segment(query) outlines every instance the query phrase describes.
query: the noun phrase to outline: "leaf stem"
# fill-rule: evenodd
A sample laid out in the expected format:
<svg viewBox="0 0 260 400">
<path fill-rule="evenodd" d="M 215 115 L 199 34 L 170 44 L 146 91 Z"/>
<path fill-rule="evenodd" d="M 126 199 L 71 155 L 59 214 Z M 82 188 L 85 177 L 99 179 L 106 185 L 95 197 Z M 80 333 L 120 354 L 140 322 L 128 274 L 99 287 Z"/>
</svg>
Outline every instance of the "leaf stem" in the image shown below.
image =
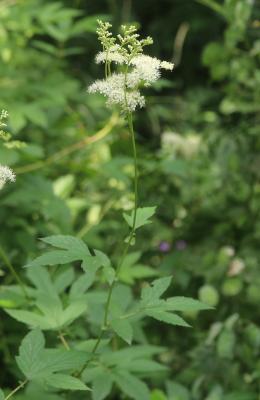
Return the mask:
<svg viewBox="0 0 260 400">
<path fill-rule="evenodd" d="M 10 393 L 9 394 L 4 400 L 8 400 L 9 399 L 17 392 L 21 389 L 27 384 L 28 380 L 26 380 L 22 382 L 21 381 L 20 385 L 19 385 Z"/>
<path fill-rule="evenodd" d="M 15 270 L 2 246 L 0 244 L 0 256 L 17 282 L 21 289 L 27 299 L 29 299 L 29 296 L 26 290 L 25 285 L 22 280 L 19 276 Z"/>
<path fill-rule="evenodd" d="M 60 330 L 59 333 L 58 338 L 59 338 L 66 349 L 66 350 L 70 350 L 70 347 L 63 334 Z"/>
</svg>

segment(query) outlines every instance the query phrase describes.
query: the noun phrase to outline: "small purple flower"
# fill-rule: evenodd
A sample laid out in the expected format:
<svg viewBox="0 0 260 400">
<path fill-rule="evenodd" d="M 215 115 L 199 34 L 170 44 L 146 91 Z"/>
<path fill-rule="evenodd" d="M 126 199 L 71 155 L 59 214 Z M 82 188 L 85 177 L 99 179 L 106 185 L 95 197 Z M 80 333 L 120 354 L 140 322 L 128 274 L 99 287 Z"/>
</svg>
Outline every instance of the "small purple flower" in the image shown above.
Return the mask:
<svg viewBox="0 0 260 400">
<path fill-rule="evenodd" d="M 178 240 L 175 245 L 175 246 L 177 250 L 181 251 L 185 250 L 187 246 L 187 242 L 184 240 Z"/>
<path fill-rule="evenodd" d="M 164 253 L 168 252 L 171 248 L 171 247 L 170 243 L 166 241 L 161 241 L 163 242 L 160 242 L 159 246 L 159 250 Z"/>
</svg>

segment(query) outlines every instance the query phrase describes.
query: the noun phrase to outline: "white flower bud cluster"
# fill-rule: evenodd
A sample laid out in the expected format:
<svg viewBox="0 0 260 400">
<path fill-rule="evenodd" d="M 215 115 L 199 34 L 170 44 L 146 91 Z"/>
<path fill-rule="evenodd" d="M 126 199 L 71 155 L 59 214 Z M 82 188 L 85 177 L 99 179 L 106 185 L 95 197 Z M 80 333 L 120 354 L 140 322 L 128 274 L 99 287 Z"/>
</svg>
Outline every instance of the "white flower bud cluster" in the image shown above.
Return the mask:
<svg viewBox="0 0 260 400">
<path fill-rule="evenodd" d="M 148 37 L 141 40 L 136 32 L 136 26 L 127 27 L 123 25 L 121 28 L 123 33 L 114 38 L 109 30 L 111 26 L 109 23 L 104 23 L 98 20 L 99 26 L 97 32 L 104 50 L 96 55 L 96 62 L 105 64 L 106 79 L 95 81 L 88 89 L 89 93 L 99 93 L 107 97 L 107 106 L 115 105 L 119 105 L 124 112 L 133 112 L 139 107 L 144 107 L 145 103 L 145 98 L 141 95 L 140 90 L 143 87 L 147 87 L 159 79 L 161 74 L 160 69 L 172 70 L 174 66 L 171 62 L 161 61 L 157 58 L 148 56 L 143 54 L 143 47 L 153 43 L 152 38 Z M 111 63 L 115 63 L 121 71 L 117 72 L 111 72 Z"/>
<path fill-rule="evenodd" d="M 0 189 L 4 188 L 3 187 L 8 181 L 13 182 L 14 182 L 16 178 L 14 172 L 7 166 L 0 165 Z"/>
<path fill-rule="evenodd" d="M 96 56 L 95 60 L 97 64 L 108 62 L 114 62 L 117 64 L 122 64 L 126 62 L 126 60 L 124 56 L 118 51 L 119 49 L 119 45 L 112 45 L 114 46 L 110 47 L 108 51 L 103 51 L 98 53 Z"/>
</svg>

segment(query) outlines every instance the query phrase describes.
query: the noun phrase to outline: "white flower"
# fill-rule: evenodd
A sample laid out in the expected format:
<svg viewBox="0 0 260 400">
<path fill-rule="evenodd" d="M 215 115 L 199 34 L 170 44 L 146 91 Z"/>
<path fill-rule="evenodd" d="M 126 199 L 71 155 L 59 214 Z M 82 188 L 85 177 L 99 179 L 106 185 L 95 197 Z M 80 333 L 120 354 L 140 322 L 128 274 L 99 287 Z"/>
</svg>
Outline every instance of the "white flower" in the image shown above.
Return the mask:
<svg viewBox="0 0 260 400">
<path fill-rule="evenodd" d="M 145 55 L 138 55 L 131 60 L 131 63 L 134 67 L 133 74 L 136 74 L 137 78 L 141 81 L 144 81 L 146 86 L 148 86 L 160 78 L 160 67 L 161 61 L 156 58 Z"/>
<path fill-rule="evenodd" d="M 104 63 L 108 61 L 110 62 L 114 62 L 118 64 L 123 64 L 125 61 L 125 59 L 119 52 L 115 51 L 109 51 L 107 52 L 103 51 L 105 52 L 100 52 L 97 54 L 95 59 L 97 64 L 102 63 Z"/>
<path fill-rule="evenodd" d="M 167 70 L 168 70 L 172 71 L 174 67 L 174 64 L 166 61 L 162 61 L 160 64 L 160 68 Z"/>
<path fill-rule="evenodd" d="M 8 111 L 7 111 L 3 109 L 2 108 L 0 116 L 0 120 L 5 119 L 8 117 Z"/>
<path fill-rule="evenodd" d="M 140 93 L 137 89 L 128 91 L 125 87 L 129 88 L 129 85 L 132 89 L 132 83 L 125 81 L 125 75 L 121 73 L 118 74 L 113 74 L 105 80 L 98 80 L 93 83 L 88 89 L 89 93 L 99 93 L 107 97 L 107 105 L 110 106 L 114 104 L 118 104 L 126 111 L 134 111 L 138 107 L 143 107 L 145 103 L 144 97 Z"/>
<path fill-rule="evenodd" d="M 227 256 L 229 257 L 233 257 L 235 254 L 235 249 L 233 247 L 229 246 L 226 246 L 222 247 L 221 251 Z"/>
<path fill-rule="evenodd" d="M 9 167 L 0 165 L 0 189 L 2 189 L 4 185 L 5 185 L 7 181 L 14 182 L 16 177 L 14 173 Z"/>
<path fill-rule="evenodd" d="M 228 276 L 234 276 L 238 275 L 244 270 L 246 266 L 243 260 L 239 258 L 235 258 L 235 259 L 231 261 L 230 266 L 229 264 Z"/>
</svg>

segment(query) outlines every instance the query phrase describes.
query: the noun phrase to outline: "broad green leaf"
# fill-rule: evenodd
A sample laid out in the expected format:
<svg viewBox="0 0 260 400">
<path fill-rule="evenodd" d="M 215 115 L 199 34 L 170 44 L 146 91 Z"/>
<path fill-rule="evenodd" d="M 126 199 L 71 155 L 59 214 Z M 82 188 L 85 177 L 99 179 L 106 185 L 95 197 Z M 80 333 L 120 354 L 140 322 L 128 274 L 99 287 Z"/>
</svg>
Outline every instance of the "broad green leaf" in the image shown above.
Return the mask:
<svg viewBox="0 0 260 400">
<path fill-rule="evenodd" d="M 43 356 L 43 360 L 46 366 L 50 372 L 73 371 L 77 369 L 80 369 L 83 364 L 89 359 L 90 355 L 85 352 L 76 350 L 72 350 L 68 351 L 64 349 L 45 349 Z"/>
<path fill-rule="evenodd" d="M 63 249 L 70 250 L 74 249 L 80 253 L 86 253 L 90 256 L 90 253 L 87 246 L 86 245 L 82 240 L 72 236 L 66 235 L 54 235 L 52 236 L 46 237 L 41 239 L 42 241 L 55 247 Z"/>
<path fill-rule="evenodd" d="M 146 315 L 151 317 L 157 320 L 174 325 L 182 326 L 186 327 L 190 327 L 190 325 L 180 317 L 176 314 L 170 313 L 163 310 L 150 310 L 149 309 L 145 310 L 145 312 Z"/>
<path fill-rule="evenodd" d="M 148 359 L 165 351 L 165 348 L 163 347 L 148 345 L 138 345 L 134 346 L 128 347 L 112 352 L 114 353 L 103 353 L 100 357 L 101 361 L 108 365 L 119 365 L 126 360 L 129 362 L 133 361 L 140 359 Z"/>
<path fill-rule="evenodd" d="M 88 271 L 75 280 L 70 289 L 69 297 L 71 300 L 75 300 L 82 297 L 89 288 L 94 282 L 95 277 L 95 273 Z"/>
<path fill-rule="evenodd" d="M 133 300 L 133 295 L 131 289 L 127 286 L 123 284 L 117 284 L 114 289 L 113 291 L 112 298 L 112 303 L 116 305 L 119 305 L 121 310 L 124 311 L 129 307 Z"/>
<path fill-rule="evenodd" d="M 55 388 L 67 390 L 74 390 L 72 391 L 81 390 L 90 390 L 90 388 L 85 385 L 81 380 L 72 376 L 63 374 L 52 374 L 45 379 L 45 382 L 49 385 Z"/>
<path fill-rule="evenodd" d="M 126 360 L 126 369 L 131 372 L 140 373 L 145 373 L 145 374 L 157 372 L 162 372 L 167 371 L 167 367 L 155 361 L 148 359 L 136 359 L 134 360 Z"/>
<path fill-rule="evenodd" d="M 70 324 L 83 313 L 87 310 L 87 303 L 85 299 L 77 299 L 73 301 L 69 304 L 67 308 L 63 309 L 62 305 L 58 299 L 50 297 L 47 297 L 41 294 L 36 301 L 36 305 L 42 314 L 35 312 L 20 310 L 12 310 L 4 309 L 8 314 L 18 321 L 26 324 L 33 328 L 38 327 L 43 330 L 60 330 L 61 328 Z"/>
<path fill-rule="evenodd" d="M 112 328 L 116 333 L 116 334 L 129 344 L 131 344 L 133 336 L 133 330 L 131 325 L 127 319 L 116 319 L 109 322 Z"/>
<path fill-rule="evenodd" d="M 61 317 L 61 327 L 70 325 L 71 323 L 85 312 L 87 308 L 87 304 L 85 300 L 86 299 L 80 300 L 80 299 L 74 301 L 70 303 L 66 309 L 62 312 Z"/>
<path fill-rule="evenodd" d="M 197 300 L 191 298 L 179 296 L 175 296 L 177 297 L 171 297 L 166 300 L 167 304 L 167 308 L 168 310 L 179 311 L 195 311 L 211 309 L 212 307 L 209 306 Z"/>
<path fill-rule="evenodd" d="M 37 376 L 38 372 L 42 365 L 38 362 L 40 361 L 44 351 L 45 340 L 43 334 L 39 329 L 35 329 L 26 335 L 22 341 L 21 345 L 19 349 L 19 356 L 16 357 L 16 361 L 20 369 L 28 379 L 32 379 Z"/>
<path fill-rule="evenodd" d="M 54 285 L 56 290 L 58 294 L 63 292 L 71 285 L 75 278 L 75 274 L 73 268 L 72 269 L 71 267 L 64 270 L 59 270 L 59 272 L 57 276 L 55 276 L 54 281 Z"/>
<path fill-rule="evenodd" d="M 20 287 L 16 286 L 1 286 L 0 297 L 0 307 L 5 308 L 15 308 L 21 306 L 22 306 L 27 303 L 27 301 L 24 295 L 21 291 Z"/>
<path fill-rule="evenodd" d="M 150 218 L 154 215 L 156 208 L 157 207 L 145 207 L 143 208 L 139 208 L 137 209 L 135 225 L 135 229 L 139 229 L 138 228 L 147 224 L 151 223 L 152 222 L 148 219 Z M 134 211 L 132 211 L 130 215 L 123 213 L 123 216 L 126 221 L 130 227 L 131 228 L 133 228 L 134 220 Z"/>
<path fill-rule="evenodd" d="M 19 350 L 19 354 L 16 358 L 17 365 L 23 373 L 29 380 L 40 379 L 48 377 L 54 372 L 67 371 L 73 371 L 81 367 L 89 357 L 88 353 L 74 350 L 69 351 L 61 349 L 45 349 L 44 346 L 45 342 L 43 334 L 39 329 L 35 329 L 26 335 L 21 344 Z"/>
<path fill-rule="evenodd" d="M 42 267 L 38 267 L 37 269 L 33 268 L 28 268 L 27 271 L 27 275 L 30 280 L 34 285 L 40 293 L 42 293 L 46 296 L 58 297 L 56 289 L 52 281 L 49 273 L 48 270 Z"/>
<path fill-rule="evenodd" d="M 44 317 L 44 316 L 34 313 L 30 311 L 26 311 L 13 309 L 5 309 L 5 312 L 18 321 L 28 325 L 34 328 L 38 327 L 43 330 L 50 329 L 52 329 L 52 325 L 51 327 L 49 323 Z"/>
<path fill-rule="evenodd" d="M 191 397 L 188 390 L 182 385 L 178 383 L 172 382 L 167 382 L 166 385 L 167 389 L 167 393 L 169 397 L 169 399 L 174 400 L 191 400 Z"/>
<path fill-rule="evenodd" d="M 139 252 L 132 252 L 126 256 L 120 269 L 119 278 L 122 281 L 128 284 L 133 284 L 136 279 L 142 279 L 155 276 L 159 273 L 154 269 L 145 265 L 138 263 L 139 257 L 140 259 L 141 253 Z"/>
<path fill-rule="evenodd" d="M 74 251 L 70 252 L 65 250 L 56 250 L 54 251 L 50 251 L 38 257 L 34 260 L 26 265 L 25 266 L 26 268 L 30 267 L 35 268 L 41 266 L 47 266 L 65 264 L 76 261 L 81 259 L 81 255 L 74 252 Z"/>
<path fill-rule="evenodd" d="M 105 267 L 109 267 L 111 264 L 110 260 L 106 254 L 98 250 L 94 250 L 95 255 L 99 261 L 101 266 Z"/>
<path fill-rule="evenodd" d="M 151 303 L 151 304 L 155 301 L 153 300 L 158 300 L 162 294 L 166 291 L 170 284 L 172 279 L 172 277 L 166 277 L 158 279 L 157 279 L 152 282 L 151 286 L 144 287 L 142 291 L 141 296 L 142 300 L 146 303 Z"/>
<path fill-rule="evenodd" d="M 43 314 L 44 320 L 49 324 L 50 328 L 54 329 L 61 326 L 61 318 L 63 310 L 62 309 L 62 304 L 59 298 L 44 295 L 42 292 L 38 297 L 36 301 L 36 304 L 38 308 Z"/>
<path fill-rule="evenodd" d="M 95 339 L 88 339 L 90 340 L 85 340 L 81 341 L 75 345 L 75 349 L 85 351 L 91 353 L 95 345 L 97 340 Z M 100 341 L 100 343 L 97 352 L 108 345 L 109 344 L 111 339 L 104 339 Z"/>
<path fill-rule="evenodd" d="M 106 280 L 109 284 L 110 285 L 112 284 L 115 278 L 116 273 L 114 269 L 110 266 L 107 266 L 103 268 L 103 270 Z"/>
<path fill-rule="evenodd" d="M 92 391 L 93 389 L 92 396 L 93 400 L 102 400 L 106 398 L 110 393 L 112 389 L 113 381 L 111 375 L 107 371 L 104 373 L 102 373 L 96 377 L 93 381 L 93 386 Z"/>
<path fill-rule="evenodd" d="M 151 394 L 151 399 L 149 400 L 167 400 L 166 396 L 164 394 L 161 390 L 159 390 L 155 389 L 157 390 L 153 390 Z"/>
<path fill-rule="evenodd" d="M 147 385 L 138 378 L 131 374 L 126 371 L 117 371 L 114 375 L 116 383 L 123 392 L 132 399 L 139 400 L 149 400 L 150 398 L 150 394 Z"/>
<path fill-rule="evenodd" d="M 72 262 L 89 258 L 91 259 L 91 255 L 88 248 L 83 241 L 77 238 L 71 236 L 59 235 L 51 236 L 41 239 L 41 240 L 55 247 L 57 247 L 62 250 L 55 250 L 45 253 L 26 265 L 25 267 L 36 267 L 48 265 L 53 265 L 66 264 Z"/>
</svg>

